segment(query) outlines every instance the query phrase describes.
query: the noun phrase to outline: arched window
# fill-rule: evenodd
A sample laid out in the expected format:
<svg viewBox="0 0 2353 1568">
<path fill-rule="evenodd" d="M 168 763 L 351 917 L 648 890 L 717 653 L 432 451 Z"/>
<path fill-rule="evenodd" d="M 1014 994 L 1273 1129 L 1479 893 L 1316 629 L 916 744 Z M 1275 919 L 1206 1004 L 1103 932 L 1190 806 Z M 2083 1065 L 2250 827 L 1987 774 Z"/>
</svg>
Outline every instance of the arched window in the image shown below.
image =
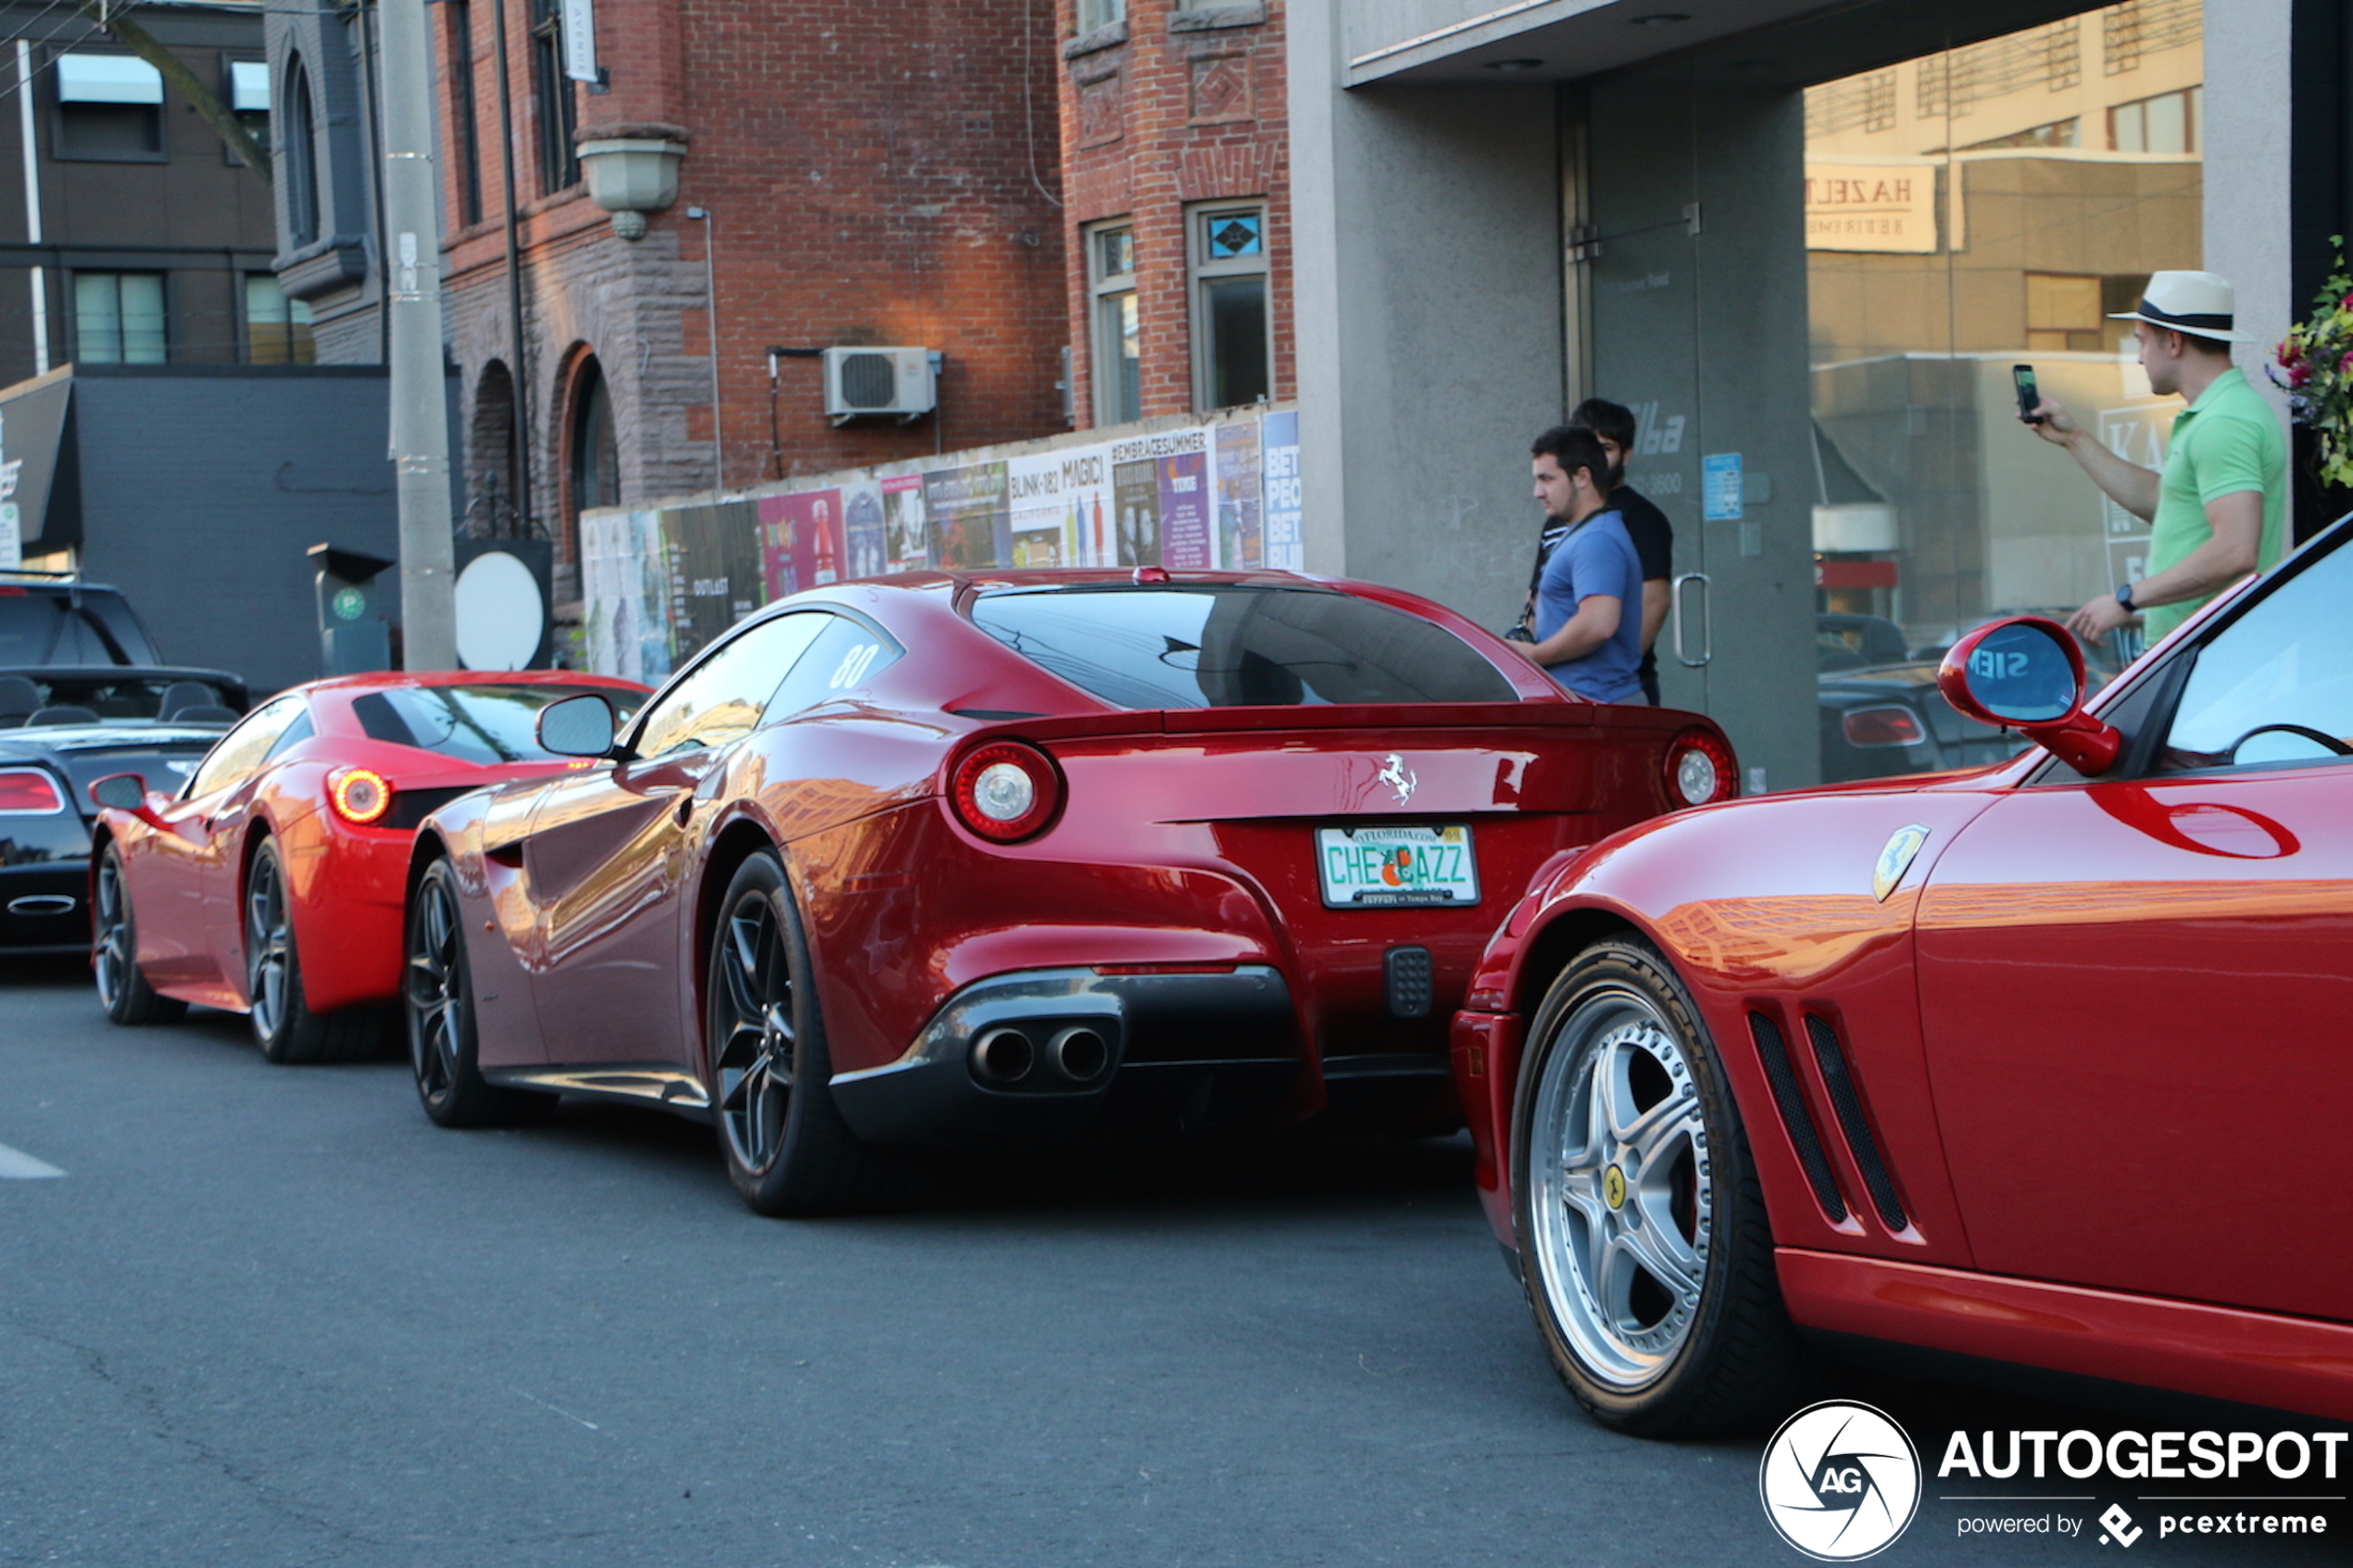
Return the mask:
<svg viewBox="0 0 2353 1568">
<path fill-rule="evenodd" d="M 472 537 L 512 537 L 522 533 L 517 504 L 514 388 L 511 376 L 502 361 L 494 360 L 485 364 L 478 379 L 467 442 L 469 489 L 466 531 Z"/>
<path fill-rule="evenodd" d="M 589 508 L 621 504 L 616 433 L 609 388 L 594 355 L 584 358 L 573 379 L 571 406 L 567 432 L 567 465 L 564 527 L 559 552 L 566 562 L 577 564 L 580 555 L 579 514 Z"/>
<path fill-rule="evenodd" d="M 298 56 L 290 59 L 284 97 L 288 127 L 277 148 L 277 177 L 286 193 L 286 219 L 290 244 L 298 248 L 319 238 L 320 207 L 316 162 L 315 121 L 311 88 L 307 69 Z"/>
</svg>

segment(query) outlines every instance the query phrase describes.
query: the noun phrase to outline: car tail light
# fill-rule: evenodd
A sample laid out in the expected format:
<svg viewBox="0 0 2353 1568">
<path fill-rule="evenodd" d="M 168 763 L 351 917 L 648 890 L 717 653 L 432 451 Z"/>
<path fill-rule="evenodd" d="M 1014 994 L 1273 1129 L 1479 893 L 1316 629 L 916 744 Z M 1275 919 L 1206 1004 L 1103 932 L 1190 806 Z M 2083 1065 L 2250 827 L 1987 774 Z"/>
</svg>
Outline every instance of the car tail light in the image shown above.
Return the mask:
<svg viewBox="0 0 2353 1568">
<path fill-rule="evenodd" d="M 1693 806 L 1732 798 L 1738 789 L 1736 763 L 1729 746 L 1711 732 L 1694 729 L 1679 735 L 1669 748 L 1665 763 L 1669 802 Z"/>
<path fill-rule="evenodd" d="M 336 815 L 354 825 L 369 825 L 380 822 L 391 809 L 393 798 L 392 785 L 380 774 L 366 768 L 349 767 L 333 771 L 328 779 L 328 797 Z"/>
<path fill-rule="evenodd" d="M 1856 747 L 1885 747 L 1920 744 L 1926 737 L 1916 712 L 1900 705 L 1852 709 L 1843 715 L 1842 722 L 1846 740 Z"/>
<path fill-rule="evenodd" d="M 1063 786 L 1058 773 L 1045 754 L 1022 743 L 1000 741 L 976 746 L 956 763 L 951 776 L 950 801 L 957 819 L 973 833 L 996 842 L 1013 842 L 1035 834 L 1051 821 L 1062 804 Z"/>
<path fill-rule="evenodd" d="M 0 814 L 56 814 L 64 810 L 64 802 L 52 778 L 46 772 L 30 769 L 0 771 Z"/>
</svg>

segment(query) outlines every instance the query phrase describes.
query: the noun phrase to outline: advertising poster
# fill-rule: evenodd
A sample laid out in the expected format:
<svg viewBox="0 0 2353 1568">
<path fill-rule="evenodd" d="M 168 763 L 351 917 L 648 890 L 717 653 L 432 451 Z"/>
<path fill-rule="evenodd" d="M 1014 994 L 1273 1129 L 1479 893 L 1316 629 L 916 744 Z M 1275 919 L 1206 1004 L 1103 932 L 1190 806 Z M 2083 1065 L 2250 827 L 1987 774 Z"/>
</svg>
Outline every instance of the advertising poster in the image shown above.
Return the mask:
<svg viewBox="0 0 2353 1568">
<path fill-rule="evenodd" d="M 1214 491 L 1217 548 L 1214 564 L 1222 571 L 1253 571 L 1265 566 L 1262 512 L 1264 496 L 1259 421 L 1248 420 L 1218 426 L 1214 432 Z"/>
<path fill-rule="evenodd" d="M 880 484 L 868 479 L 845 485 L 841 490 L 846 546 L 847 576 L 855 579 L 876 577 L 891 570 L 887 563 L 884 503 Z"/>
<path fill-rule="evenodd" d="M 1206 570 L 1213 566 L 1211 503 L 1207 450 L 1192 450 L 1157 458 L 1157 477 L 1160 494 L 1162 565 L 1176 569 Z M 1198 438 L 1206 433 L 1193 433 Z"/>
<path fill-rule="evenodd" d="M 761 502 L 772 597 L 840 581 L 845 554 L 842 492 L 835 488 L 767 498 Z"/>
<path fill-rule="evenodd" d="M 1114 538 L 1111 542 L 1112 556 L 1104 565 L 1127 566 L 1160 563 L 1159 483 L 1156 462 L 1149 457 L 1112 464 Z"/>
<path fill-rule="evenodd" d="M 1065 558 L 1070 565 L 1101 566 L 1111 564 L 1114 551 L 1112 524 L 1113 506 L 1109 448 L 1094 447 L 1060 452 L 1062 491 L 1066 515 Z"/>
<path fill-rule="evenodd" d="M 648 511 L 584 518 L 582 577 L 587 659 L 593 670 L 656 685 L 673 671 L 671 610 L 672 573 L 661 513 Z"/>
<path fill-rule="evenodd" d="M 736 502 L 709 507 L 685 508 L 663 515 L 671 545 L 673 658 L 682 660 L 715 639 L 743 616 L 759 608 L 763 601 L 763 537 L 767 533 L 754 503 Z"/>
<path fill-rule="evenodd" d="M 1068 508 L 1062 490 L 1063 460 L 1059 452 L 1011 459 L 1006 463 L 1012 550 L 1008 564 L 1017 568 L 1055 567 L 1073 564 L 1067 550 L 1070 530 Z"/>
<path fill-rule="evenodd" d="M 1005 463 L 1000 461 L 937 470 L 925 475 L 925 505 L 933 566 L 944 569 L 986 569 L 1006 564 L 1012 553 Z"/>
<path fill-rule="evenodd" d="M 1265 568 L 1272 570 L 1303 571 L 1303 498 L 1301 485 L 1298 416 L 1295 411 L 1268 414 L 1261 420 L 1265 495 L 1263 514 Z"/>
<path fill-rule="evenodd" d="M 925 570 L 931 565 L 924 503 L 924 478 L 918 473 L 886 478 L 880 482 L 880 497 L 883 512 L 887 570 L 892 572 Z"/>
</svg>

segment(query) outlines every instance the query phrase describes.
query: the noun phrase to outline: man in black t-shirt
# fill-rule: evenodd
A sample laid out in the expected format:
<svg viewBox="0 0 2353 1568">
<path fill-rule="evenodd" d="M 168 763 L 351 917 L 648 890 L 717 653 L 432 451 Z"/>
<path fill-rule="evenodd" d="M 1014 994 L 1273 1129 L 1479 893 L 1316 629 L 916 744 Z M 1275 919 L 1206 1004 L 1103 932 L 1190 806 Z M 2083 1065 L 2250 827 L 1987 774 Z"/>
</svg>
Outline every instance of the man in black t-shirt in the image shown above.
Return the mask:
<svg viewBox="0 0 2353 1568">
<path fill-rule="evenodd" d="M 1625 460 L 1636 443 L 1638 425 L 1630 408 L 1600 398 L 1589 398 L 1579 405 L 1568 421 L 1570 428 L 1588 430 L 1598 439 L 1612 465 L 1608 506 L 1618 512 L 1636 552 L 1642 575 L 1642 659 L 1637 673 L 1643 692 L 1653 707 L 1661 702 L 1654 646 L 1667 618 L 1672 598 L 1672 526 L 1657 507 L 1625 483 Z"/>
</svg>

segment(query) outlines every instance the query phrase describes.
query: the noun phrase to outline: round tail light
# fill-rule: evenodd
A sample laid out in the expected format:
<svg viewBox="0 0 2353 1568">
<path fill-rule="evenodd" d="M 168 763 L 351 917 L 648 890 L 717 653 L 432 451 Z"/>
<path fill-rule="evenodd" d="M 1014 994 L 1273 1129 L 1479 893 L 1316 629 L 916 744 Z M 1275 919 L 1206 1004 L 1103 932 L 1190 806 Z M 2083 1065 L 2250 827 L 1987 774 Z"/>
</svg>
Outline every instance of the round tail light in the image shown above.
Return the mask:
<svg viewBox="0 0 2353 1568">
<path fill-rule="evenodd" d="M 1736 761 L 1729 746 L 1710 731 L 1691 730 L 1678 736 L 1667 751 L 1665 767 L 1668 799 L 1672 807 L 1701 805 L 1731 798 L 1738 791 Z"/>
<path fill-rule="evenodd" d="M 390 809 L 393 795 L 391 784 L 380 774 L 366 768 L 354 767 L 338 770 L 328 778 L 328 797 L 336 816 L 354 825 L 370 825 L 381 821 Z"/>
<path fill-rule="evenodd" d="M 993 842 L 1009 843 L 1031 836 L 1048 825 L 1062 803 L 1062 782 L 1051 760 L 1040 751 L 1019 742 L 999 741 L 976 746 L 957 762 L 952 771 L 950 795 L 954 816 L 970 831 Z"/>
</svg>

